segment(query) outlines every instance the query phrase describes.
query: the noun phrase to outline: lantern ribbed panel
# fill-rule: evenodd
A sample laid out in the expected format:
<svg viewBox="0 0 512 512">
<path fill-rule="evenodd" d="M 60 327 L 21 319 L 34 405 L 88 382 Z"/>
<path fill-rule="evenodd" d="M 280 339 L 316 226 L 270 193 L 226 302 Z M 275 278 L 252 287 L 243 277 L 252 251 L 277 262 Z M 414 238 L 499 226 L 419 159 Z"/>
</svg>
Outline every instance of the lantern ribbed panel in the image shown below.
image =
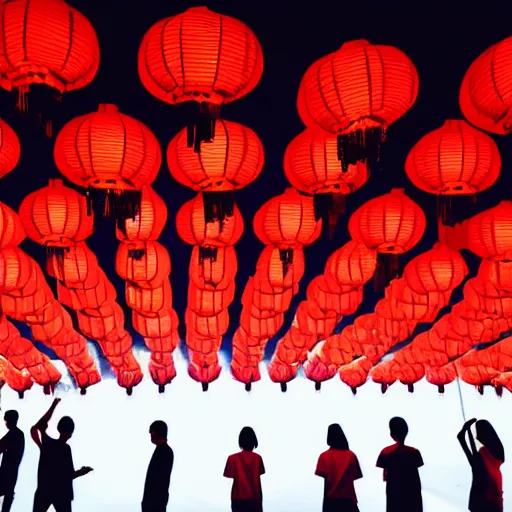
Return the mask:
<svg viewBox="0 0 512 512">
<path fill-rule="evenodd" d="M 361 286 L 368 282 L 372 277 L 375 271 L 377 263 L 377 255 L 376 251 L 369 249 L 362 243 L 350 241 L 332 254 L 328 259 L 325 268 L 325 275 L 341 285 Z"/>
<path fill-rule="evenodd" d="M 28 283 L 32 276 L 33 267 L 30 259 L 27 254 L 17 247 L 9 247 L 0 249 L 0 289 L 2 292 L 8 292 L 22 288 Z"/>
<path fill-rule="evenodd" d="M 468 248 L 479 257 L 496 261 L 510 259 L 512 258 L 512 201 L 503 201 L 495 207 L 488 209 L 473 217 L 468 222 L 467 230 L 468 242 Z"/>
<path fill-rule="evenodd" d="M 403 276 L 409 287 L 416 293 L 425 295 L 431 292 L 444 292 L 454 289 L 460 285 L 468 274 L 468 269 L 466 264 L 459 252 L 438 243 L 433 249 L 419 255 L 414 258 L 406 265 Z"/>
<path fill-rule="evenodd" d="M 20 143 L 17 135 L 13 129 L 4 121 L 0 118 L 0 178 L 1 178 L 13 170 L 18 164 L 20 156 Z"/>
<path fill-rule="evenodd" d="M 363 39 L 344 43 L 341 49 L 318 60 L 306 71 L 299 88 L 297 107 L 301 118 L 305 125 L 309 127 L 314 124 L 331 133 L 339 133 L 349 128 L 353 123 L 368 119 L 385 128 L 405 114 L 413 105 L 418 94 L 419 78 L 415 66 L 403 52 L 391 46 L 373 45 Z"/>
<path fill-rule="evenodd" d="M 512 128 L 510 110 L 512 106 L 512 37 L 508 37 L 484 51 L 471 65 L 465 75 L 462 83 L 459 100 L 461 110 L 468 121 L 483 130 L 499 134 L 509 134 Z"/>
<path fill-rule="evenodd" d="M 155 180 L 161 165 L 161 151 L 158 141 L 149 128 L 139 121 L 119 112 L 115 105 L 107 104 L 100 104 L 98 111 L 75 118 L 66 124 L 57 136 L 54 151 L 55 162 L 60 172 L 68 179 L 79 186 L 106 189 L 140 190 L 144 185 L 149 185 Z"/>
<path fill-rule="evenodd" d="M 367 167 L 362 164 L 348 166 L 347 172 L 342 172 L 342 167 L 338 158 L 337 140 L 336 136 L 321 130 L 308 128 L 292 140 L 286 149 L 284 157 L 284 169 L 286 177 L 292 186 L 308 194 L 319 193 L 337 193 L 348 194 L 362 187 L 370 177 Z"/>
<path fill-rule="evenodd" d="M 18 246 L 26 237 L 22 222 L 16 212 L 0 201 L 0 248 L 3 248 L 13 246 Z"/>
<path fill-rule="evenodd" d="M 254 131 L 240 124 L 219 119 L 215 124 L 215 136 L 211 143 L 202 145 L 201 152 L 196 152 L 187 146 L 187 128 L 180 131 L 171 141 L 167 150 L 167 162 L 172 176 L 180 183 L 195 190 L 204 190 L 209 192 L 239 189 L 244 187 L 255 180 L 261 172 L 264 162 L 264 152 L 262 143 Z"/>
<path fill-rule="evenodd" d="M 351 237 L 355 240 L 363 243 L 369 248 L 381 253 L 400 254 L 406 252 L 412 248 L 420 241 L 426 227 L 426 218 L 421 208 L 400 189 L 394 189 L 388 194 L 370 200 L 353 213 L 349 221 L 349 230 Z"/>
<path fill-rule="evenodd" d="M 159 238 L 164 228 L 167 221 L 167 208 L 164 200 L 150 187 L 147 186 L 142 189 L 141 197 L 140 210 L 134 219 L 129 218 L 125 220 L 125 234 L 118 227 L 116 230 L 116 236 L 118 240 L 134 242 L 155 241 Z"/>
<path fill-rule="evenodd" d="M 86 198 L 74 190 L 63 185 L 62 180 L 50 180 L 49 185 L 30 194 L 24 199 L 19 209 L 19 215 L 28 237 L 39 244 L 53 246 L 68 246 L 84 240 L 93 233 L 93 216 L 87 214 Z"/>
<path fill-rule="evenodd" d="M 492 138 L 468 125 L 465 121 L 455 120 L 447 120 L 442 127 L 431 132 L 421 138 L 411 150 L 408 155 L 405 166 L 406 173 L 411 181 L 415 186 L 428 193 L 453 195 L 472 194 L 482 191 L 492 186 L 498 179 L 501 167 L 501 160 L 498 148 Z"/>
<path fill-rule="evenodd" d="M 253 226 L 256 236 L 266 245 L 275 245 L 281 248 L 301 247 L 312 243 L 321 235 L 322 224 L 321 220 L 316 220 L 314 208 L 313 198 L 299 194 L 295 188 L 288 188 L 284 193 L 269 200 L 260 208 L 254 217 Z"/>
<path fill-rule="evenodd" d="M 0 85 L 7 90 L 32 84 L 43 83 L 56 89 L 61 93 L 86 86 L 92 81 L 98 69 L 100 57 L 100 51 L 97 37 L 93 27 L 86 17 L 62 0 L 12 0 L 3 2 L 0 6 L 0 30 L 3 35 L 0 45 Z"/>
<path fill-rule="evenodd" d="M 221 224 L 218 220 L 214 222 L 206 222 L 204 216 L 204 205 L 202 195 L 198 194 L 195 198 L 187 202 L 181 207 L 176 216 L 176 227 L 179 237 L 186 243 L 190 245 L 196 245 L 222 247 L 228 245 L 234 245 L 242 236 L 244 229 L 244 223 L 242 215 L 236 205 L 234 205 L 234 215 L 230 217 L 226 217 Z"/>
<path fill-rule="evenodd" d="M 161 20 L 151 27 L 144 37 L 139 50 L 138 61 L 139 74 L 142 82 L 148 91 L 162 101 L 173 104 L 191 100 L 219 105 L 233 101 L 249 93 L 259 82 L 263 69 L 263 56 L 260 44 L 253 32 L 244 24 L 236 19 L 213 12 L 204 7 L 193 7 L 180 14 Z"/>
</svg>

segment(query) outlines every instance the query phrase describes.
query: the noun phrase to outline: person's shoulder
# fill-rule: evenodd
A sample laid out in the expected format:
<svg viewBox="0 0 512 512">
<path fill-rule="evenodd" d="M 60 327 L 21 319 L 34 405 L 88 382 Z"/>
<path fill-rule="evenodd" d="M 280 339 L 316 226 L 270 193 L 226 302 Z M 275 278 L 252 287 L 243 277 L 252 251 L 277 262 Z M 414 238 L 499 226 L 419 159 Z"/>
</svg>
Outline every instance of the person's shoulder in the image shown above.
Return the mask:
<svg viewBox="0 0 512 512">
<path fill-rule="evenodd" d="M 420 452 L 417 448 L 409 446 L 404 446 L 405 450 L 410 453 L 413 454 L 420 454 Z"/>
<path fill-rule="evenodd" d="M 172 448 L 172 447 L 167 444 L 165 446 L 165 451 L 169 457 L 174 457 L 174 452 Z"/>
<path fill-rule="evenodd" d="M 396 450 L 396 444 L 394 444 L 386 447 L 381 450 L 380 455 L 388 455 L 392 453 Z"/>
</svg>

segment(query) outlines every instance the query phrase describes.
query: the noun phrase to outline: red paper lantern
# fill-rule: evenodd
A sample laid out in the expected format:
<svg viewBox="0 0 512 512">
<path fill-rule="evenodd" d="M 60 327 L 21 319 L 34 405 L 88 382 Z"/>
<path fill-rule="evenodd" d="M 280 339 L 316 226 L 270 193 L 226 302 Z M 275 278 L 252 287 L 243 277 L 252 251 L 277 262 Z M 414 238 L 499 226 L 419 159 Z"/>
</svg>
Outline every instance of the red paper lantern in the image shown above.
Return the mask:
<svg viewBox="0 0 512 512">
<path fill-rule="evenodd" d="M 52 247 L 68 247 L 89 237 L 93 231 L 93 217 L 87 214 L 87 206 L 85 197 L 72 189 L 64 186 L 62 180 L 50 180 L 49 185 L 30 194 L 23 201 L 18 212 L 28 237 L 40 244 Z"/>
<path fill-rule="evenodd" d="M 16 212 L 0 201 L 0 249 L 8 247 L 17 247 L 26 237 L 22 222 Z"/>
<path fill-rule="evenodd" d="M 238 269 L 238 265 L 236 251 L 233 246 L 220 247 L 215 250 L 215 257 L 201 258 L 201 246 L 194 246 L 191 255 L 189 269 L 189 277 L 191 282 L 199 289 L 204 290 L 208 289 L 219 290 L 224 290 L 231 285 L 235 278 Z"/>
<path fill-rule="evenodd" d="M 0 252 L 0 293 L 8 293 L 12 291 L 16 291 L 24 288 L 32 278 L 34 270 L 33 260 L 23 251 L 16 247 L 3 248 Z"/>
<path fill-rule="evenodd" d="M 218 118 L 220 106 L 242 97 L 254 89 L 260 79 L 263 69 L 263 56 L 261 47 L 254 33 L 243 23 L 233 18 L 213 12 L 204 7 L 193 7 L 180 14 L 161 20 L 151 27 L 144 37 L 139 50 L 138 63 L 139 75 L 143 84 L 150 93 L 166 103 L 177 104 L 189 101 L 194 101 L 200 104 L 202 117 L 191 130 L 192 142 L 195 138 L 195 148 L 198 152 L 201 141 L 211 141 L 215 130 L 213 119 Z"/>
<path fill-rule="evenodd" d="M 13 170 L 18 164 L 20 156 L 20 143 L 18 137 L 12 128 L 4 121 L 0 118 L 0 178 L 1 178 Z"/>
<path fill-rule="evenodd" d="M 391 46 L 373 45 L 365 40 L 354 40 L 346 43 L 337 51 L 323 57 L 314 63 L 306 72 L 300 84 L 297 105 L 300 117 L 307 127 L 317 126 L 330 133 L 338 135 L 338 153 L 344 169 L 358 162 L 368 162 L 370 168 L 379 157 L 379 149 L 387 127 L 405 114 L 413 105 L 417 96 L 419 84 L 418 73 L 410 59 L 401 51 Z"/>
<path fill-rule="evenodd" d="M 512 88 L 510 81 L 512 74 L 512 36 L 500 41 L 486 50 L 471 64 L 464 77 L 461 87 L 459 100 L 461 111 L 470 122 L 479 128 L 496 134 L 509 134 L 512 129 L 511 117 L 512 99 Z"/>
<path fill-rule="evenodd" d="M 98 111 L 75 118 L 66 124 L 57 136 L 54 151 L 55 163 L 62 174 L 72 182 L 88 189 L 88 197 L 96 211 L 101 211 L 105 216 L 112 215 L 119 219 L 133 218 L 140 209 L 140 201 L 141 189 L 155 180 L 161 165 L 161 150 L 157 139 L 148 127 L 133 118 L 118 112 L 116 105 L 100 104 Z"/>
<path fill-rule="evenodd" d="M 325 268 L 325 274 L 327 278 L 340 285 L 362 286 L 371 279 L 375 271 L 377 263 L 377 255 L 376 251 L 369 249 L 362 243 L 354 241 L 350 241 L 332 254 L 328 259 Z"/>
</svg>

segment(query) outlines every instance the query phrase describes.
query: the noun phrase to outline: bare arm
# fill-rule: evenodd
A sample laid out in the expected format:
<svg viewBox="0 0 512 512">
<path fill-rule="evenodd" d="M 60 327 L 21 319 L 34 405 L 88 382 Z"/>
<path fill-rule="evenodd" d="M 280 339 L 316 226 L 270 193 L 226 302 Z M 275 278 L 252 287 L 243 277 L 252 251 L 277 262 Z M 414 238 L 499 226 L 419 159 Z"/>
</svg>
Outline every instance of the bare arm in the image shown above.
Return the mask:
<svg viewBox="0 0 512 512">
<path fill-rule="evenodd" d="M 92 471 L 93 471 L 93 468 L 85 466 L 78 470 L 74 471 L 73 475 L 73 479 L 75 479 L 86 475 Z"/>
<path fill-rule="evenodd" d="M 476 445 L 473 436 L 471 432 L 471 427 L 476 421 L 476 419 L 472 419 L 465 423 L 462 429 L 457 436 L 460 444 L 470 464 L 472 464 L 475 456 L 477 452 Z M 466 434 L 468 435 L 469 441 L 469 447 L 466 439 Z"/>
<path fill-rule="evenodd" d="M 53 414 L 55 409 L 60 402 L 60 398 L 56 398 L 48 410 L 38 421 L 30 430 L 31 436 L 40 449 L 42 445 L 41 432 L 45 431 L 50 420 Z"/>
</svg>

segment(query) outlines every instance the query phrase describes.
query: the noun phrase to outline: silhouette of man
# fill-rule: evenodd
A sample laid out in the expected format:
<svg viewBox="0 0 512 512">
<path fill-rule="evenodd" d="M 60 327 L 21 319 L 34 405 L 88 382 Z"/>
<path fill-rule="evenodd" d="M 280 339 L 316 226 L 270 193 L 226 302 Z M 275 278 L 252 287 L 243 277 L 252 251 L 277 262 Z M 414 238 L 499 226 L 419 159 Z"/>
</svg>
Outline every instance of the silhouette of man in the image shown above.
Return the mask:
<svg viewBox="0 0 512 512">
<path fill-rule="evenodd" d="M 408 433 L 408 426 L 405 420 L 399 417 L 394 417 L 389 422 L 390 434 L 395 443 L 391 446 L 384 448 L 378 458 L 376 466 L 383 469 L 384 479 L 387 483 L 386 487 L 387 501 L 387 512 L 423 512 L 421 489 L 421 484 L 418 469 L 424 465 L 420 451 L 404 444 Z"/>
<path fill-rule="evenodd" d="M 38 484 L 34 499 L 33 512 L 45 512 L 53 505 L 55 512 L 71 512 L 73 497 L 73 480 L 87 474 L 93 470 L 89 467 L 84 467 L 75 471 L 70 447 L 67 443 L 74 431 L 74 422 L 69 416 L 62 417 L 58 423 L 57 427 L 59 438 L 55 439 L 47 435 L 46 430 L 49 422 L 60 399 L 56 398 L 47 412 L 31 429 L 31 436 L 40 449 L 40 457 L 38 471 Z"/>
<path fill-rule="evenodd" d="M 173 466 L 174 456 L 173 451 L 167 442 L 168 427 L 164 421 L 159 420 L 152 423 L 149 430 L 151 441 L 156 447 L 148 467 L 145 484 L 142 505 L 142 512 L 166 512 L 169 494 L 170 479 Z"/>
<path fill-rule="evenodd" d="M 24 433 L 17 427 L 19 416 L 18 412 L 14 410 L 10 410 L 5 412 L 4 419 L 8 432 L 0 441 L 0 453 L 3 453 L 0 469 L 0 494 L 4 499 L 1 512 L 9 512 L 11 508 L 14 498 L 14 490 L 16 485 L 18 474 L 18 470 L 24 453 L 25 443 Z"/>
</svg>

